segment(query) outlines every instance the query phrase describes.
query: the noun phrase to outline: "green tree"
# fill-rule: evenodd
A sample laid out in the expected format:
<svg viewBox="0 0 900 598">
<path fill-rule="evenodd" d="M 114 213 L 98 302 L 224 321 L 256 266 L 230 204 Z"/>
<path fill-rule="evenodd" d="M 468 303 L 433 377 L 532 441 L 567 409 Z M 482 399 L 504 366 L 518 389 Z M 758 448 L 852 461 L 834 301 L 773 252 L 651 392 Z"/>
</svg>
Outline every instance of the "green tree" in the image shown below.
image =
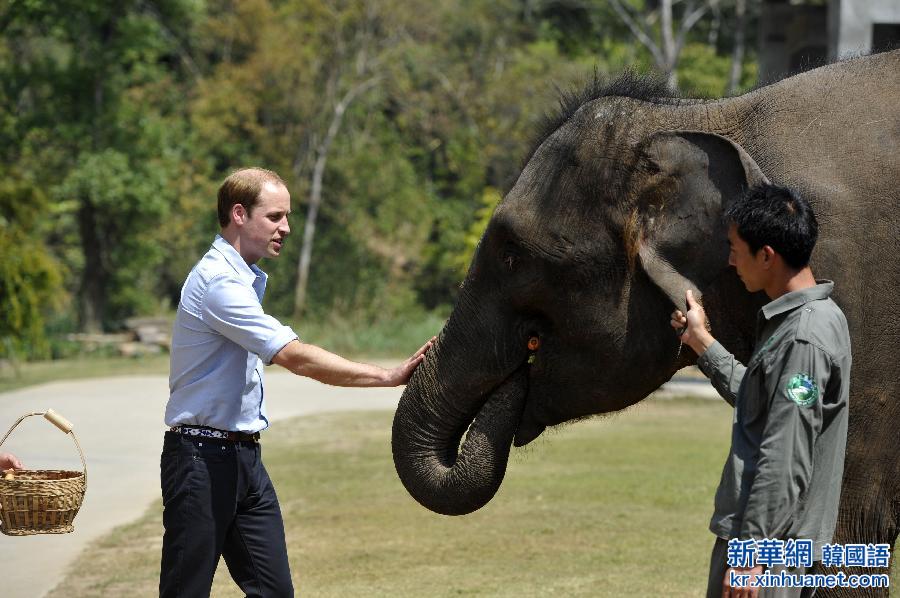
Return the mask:
<svg viewBox="0 0 900 598">
<path fill-rule="evenodd" d="M 180 68 L 171 66 L 190 64 L 181 41 L 194 11 L 193 2 L 168 0 L 151 4 L 137 0 L 110 3 L 100 0 L 15 2 L 5 15 L 3 60 L 0 73 L 7 105 L 3 135 L 11 138 L 4 157 L 44 185 L 64 207 L 59 225 L 69 233 L 60 235 L 59 253 L 66 257 L 77 280 L 72 286 L 79 300 L 81 327 L 97 331 L 146 306 L 146 288 L 153 283 L 134 278 L 137 272 L 149 280 L 160 260 L 159 252 L 136 240 L 158 223 L 168 202 L 169 176 L 177 173 L 184 139 L 177 136 Z M 117 269 L 126 261 L 141 265 L 141 269 Z M 66 243 L 77 241 L 79 253 L 73 256 Z"/>
<path fill-rule="evenodd" d="M 168 208 L 168 198 L 160 191 L 166 188 L 166 175 L 161 168 L 135 167 L 126 155 L 114 149 L 108 149 L 95 153 L 84 152 L 56 190 L 60 199 L 77 205 L 77 218 L 85 258 L 84 271 L 91 279 L 85 290 L 98 296 L 89 295 L 91 308 L 99 310 L 109 321 L 119 321 L 135 311 L 149 311 L 153 309 L 155 296 L 155 268 L 163 259 L 163 247 L 152 242 L 150 232 L 157 227 Z"/>
<path fill-rule="evenodd" d="M 45 323 L 48 313 L 63 303 L 62 267 L 48 252 L 45 240 L 49 230 L 47 223 L 51 208 L 46 195 L 34 184 L 9 173 L 7 177 L 0 181 L 0 257 L 0 319 L 0 357 L 8 359 L 17 357 L 44 358 L 49 357 L 49 346 L 45 332 Z"/>
<path fill-rule="evenodd" d="M 515 180 L 545 114 L 553 108 L 557 95 L 596 72 L 608 77 L 628 66 L 649 69 L 667 46 L 676 50 L 680 83 L 690 93 L 711 96 L 753 85 L 752 51 L 746 60 L 737 49 L 744 26 L 751 28 L 754 2 L 727 0 L 660 3 L 635 0 L 205 0 L 122 0 L 24 0 L 0 5 L 0 160 L 12 172 L 3 190 L 12 201 L 43 202 L 37 221 L 9 211 L 2 230 L 4 253 L 28 249 L 2 271 L 5 307 L 12 314 L 15 289 L 17 338 L 38 339 L 57 296 L 68 293 L 76 300 L 83 329 L 111 328 L 130 315 L 174 306 L 186 273 L 217 230 L 214 193 L 221 179 L 237 166 L 260 165 L 281 172 L 294 196 L 293 234 L 280 259 L 263 265 L 273 273 L 265 307 L 276 314 L 323 318 L 335 313 L 360 321 L 444 306 L 452 300 L 494 203 Z M 671 32 L 659 28 L 671 3 Z M 638 28 L 657 48 L 634 41 Z"/>
<path fill-rule="evenodd" d="M 717 0 L 686 0 L 680 14 L 677 14 L 674 0 L 661 0 L 650 2 L 641 2 L 642 6 L 636 7 L 626 0 L 609 0 L 609 3 L 634 36 L 652 55 L 656 68 L 667 76 L 672 87 L 678 87 L 678 63 L 689 33 L 712 7 L 717 4 Z"/>
</svg>

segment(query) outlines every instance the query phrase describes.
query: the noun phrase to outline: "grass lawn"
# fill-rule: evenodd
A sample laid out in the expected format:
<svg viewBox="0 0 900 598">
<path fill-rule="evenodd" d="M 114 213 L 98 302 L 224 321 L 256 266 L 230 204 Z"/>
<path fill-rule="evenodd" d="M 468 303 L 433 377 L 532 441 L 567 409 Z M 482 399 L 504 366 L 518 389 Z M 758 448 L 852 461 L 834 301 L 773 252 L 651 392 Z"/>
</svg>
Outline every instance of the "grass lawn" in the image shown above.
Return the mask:
<svg viewBox="0 0 900 598">
<path fill-rule="evenodd" d="M 303 339 L 354 360 L 365 361 L 384 361 L 393 365 L 415 351 L 442 328 L 447 315 L 437 312 L 429 312 L 402 318 L 387 318 L 370 322 L 354 317 L 329 316 L 322 320 L 311 318 L 307 321 L 292 323 Z M 169 353 L 132 357 L 110 356 L 99 354 L 84 353 L 76 357 L 49 361 L 21 362 L 0 361 L 0 393 L 51 381 L 127 375 L 169 375 Z"/>
<path fill-rule="evenodd" d="M 445 517 L 428 512 L 409 497 L 394 473 L 390 449 L 391 412 L 328 414 L 275 423 L 264 439 L 264 456 L 282 505 L 297 595 L 321 597 L 421 596 L 700 596 L 704 592 L 712 536 L 706 529 L 719 474 L 727 451 L 731 414 L 725 402 L 689 399 L 655 399 L 616 416 L 582 422 L 552 431 L 531 447 L 513 452 L 505 481 L 494 501 L 479 511 L 466 517 Z M 85 551 L 51 597 L 156 596 L 162 529 L 158 502 L 138 521 L 113 531 Z M 221 562 L 211 595 L 218 597 L 242 596 Z"/>
<path fill-rule="evenodd" d="M 328 414 L 275 423 L 264 439 L 264 456 L 282 503 L 295 586 L 301 596 L 540 596 L 554 593 L 567 596 L 697 596 L 704 589 L 712 535 L 706 530 L 713 494 L 727 449 L 730 412 L 725 403 L 687 399 L 651 401 L 616 416 L 583 422 L 552 431 L 530 448 L 514 451 L 505 481 L 494 501 L 479 511 L 466 517 L 444 517 L 429 512 L 410 499 L 394 473 L 390 449 L 391 412 Z M 160 504 L 153 504 L 142 518 L 107 535 L 86 550 L 52 596 L 156 596 L 161 534 Z M 212 596 L 241 596 L 221 562 Z"/>
<path fill-rule="evenodd" d="M 93 356 L 50 361 L 26 362 L 15 366 L 7 365 L 0 369 L 0 393 L 37 384 L 66 379 L 77 379 L 129 375 L 143 375 L 152 374 L 169 375 L 169 357 L 166 353 L 133 358 L 121 357 L 103 357 Z"/>
</svg>

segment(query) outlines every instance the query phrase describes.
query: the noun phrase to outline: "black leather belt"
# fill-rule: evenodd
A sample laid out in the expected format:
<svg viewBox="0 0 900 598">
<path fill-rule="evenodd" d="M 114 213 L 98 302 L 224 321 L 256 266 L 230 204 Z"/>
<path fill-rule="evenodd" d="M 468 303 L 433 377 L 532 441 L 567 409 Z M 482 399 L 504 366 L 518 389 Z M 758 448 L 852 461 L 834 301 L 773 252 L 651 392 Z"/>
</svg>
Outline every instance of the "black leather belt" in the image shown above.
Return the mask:
<svg viewBox="0 0 900 598">
<path fill-rule="evenodd" d="M 170 427 L 170 431 L 192 437 L 225 440 L 233 442 L 258 442 L 260 438 L 259 432 L 251 433 L 221 430 L 205 426 L 197 426 L 182 425 Z"/>
</svg>

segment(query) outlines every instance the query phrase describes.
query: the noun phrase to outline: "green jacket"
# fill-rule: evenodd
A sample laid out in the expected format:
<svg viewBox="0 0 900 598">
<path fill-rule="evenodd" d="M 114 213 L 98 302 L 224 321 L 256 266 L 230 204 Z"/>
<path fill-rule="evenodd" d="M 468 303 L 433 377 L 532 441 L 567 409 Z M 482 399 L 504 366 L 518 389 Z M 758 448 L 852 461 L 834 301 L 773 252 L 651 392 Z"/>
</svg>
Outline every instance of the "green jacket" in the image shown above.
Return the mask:
<svg viewBox="0 0 900 598">
<path fill-rule="evenodd" d="M 761 539 L 812 539 L 815 544 L 815 559 L 821 559 L 821 546 L 832 541 L 840 495 L 847 435 L 851 349 L 847 322 L 839 307 L 829 298 L 834 283 L 819 280 L 816 286 L 786 294 L 763 306 L 757 317 L 756 350 L 745 368 L 717 341 L 698 359 L 698 366 L 710 379 L 721 396 L 734 406 L 731 447 L 715 498 L 715 509 L 709 529 L 720 538 Z"/>
</svg>

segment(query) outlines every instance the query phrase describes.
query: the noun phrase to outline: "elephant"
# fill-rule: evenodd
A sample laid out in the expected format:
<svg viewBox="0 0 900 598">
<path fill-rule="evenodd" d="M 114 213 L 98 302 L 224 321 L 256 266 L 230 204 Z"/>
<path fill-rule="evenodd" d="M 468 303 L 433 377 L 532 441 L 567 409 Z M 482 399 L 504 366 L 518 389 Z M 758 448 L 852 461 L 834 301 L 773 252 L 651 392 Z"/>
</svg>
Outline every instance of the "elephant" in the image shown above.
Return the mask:
<svg viewBox="0 0 900 598">
<path fill-rule="evenodd" d="M 834 299 L 847 315 L 853 349 L 848 440 L 835 543 L 895 543 L 900 519 L 900 375 L 896 374 L 900 345 L 900 257 L 890 252 L 900 244 L 900 50 L 831 63 L 730 98 L 702 100 L 680 98 L 656 78 L 627 73 L 610 83 L 595 81 L 565 97 L 558 117 L 550 119 L 513 184 L 493 213 L 462 283 L 456 303 L 427 359 L 414 373 L 398 404 L 392 428 L 392 450 L 397 474 L 412 497 L 432 511 L 453 516 L 474 512 L 493 498 L 504 476 L 511 446 L 526 446 L 549 426 L 622 409 L 641 401 L 698 357 L 689 349 L 682 350 L 669 322 L 672 310 L 685 308 L 685 289 L 701 296 L 715 337 L 744 364 L 752 353 L 756 313 L 768 300 L 763 293 L 748 293 L 728 263 L 727 227 L 722 210 L 748 187 L 766 181 L 793 187 L 812 204 L 819 220 L 819 239 L 810 263 L 817 277 L 835 280 Z"/>
</svg>

